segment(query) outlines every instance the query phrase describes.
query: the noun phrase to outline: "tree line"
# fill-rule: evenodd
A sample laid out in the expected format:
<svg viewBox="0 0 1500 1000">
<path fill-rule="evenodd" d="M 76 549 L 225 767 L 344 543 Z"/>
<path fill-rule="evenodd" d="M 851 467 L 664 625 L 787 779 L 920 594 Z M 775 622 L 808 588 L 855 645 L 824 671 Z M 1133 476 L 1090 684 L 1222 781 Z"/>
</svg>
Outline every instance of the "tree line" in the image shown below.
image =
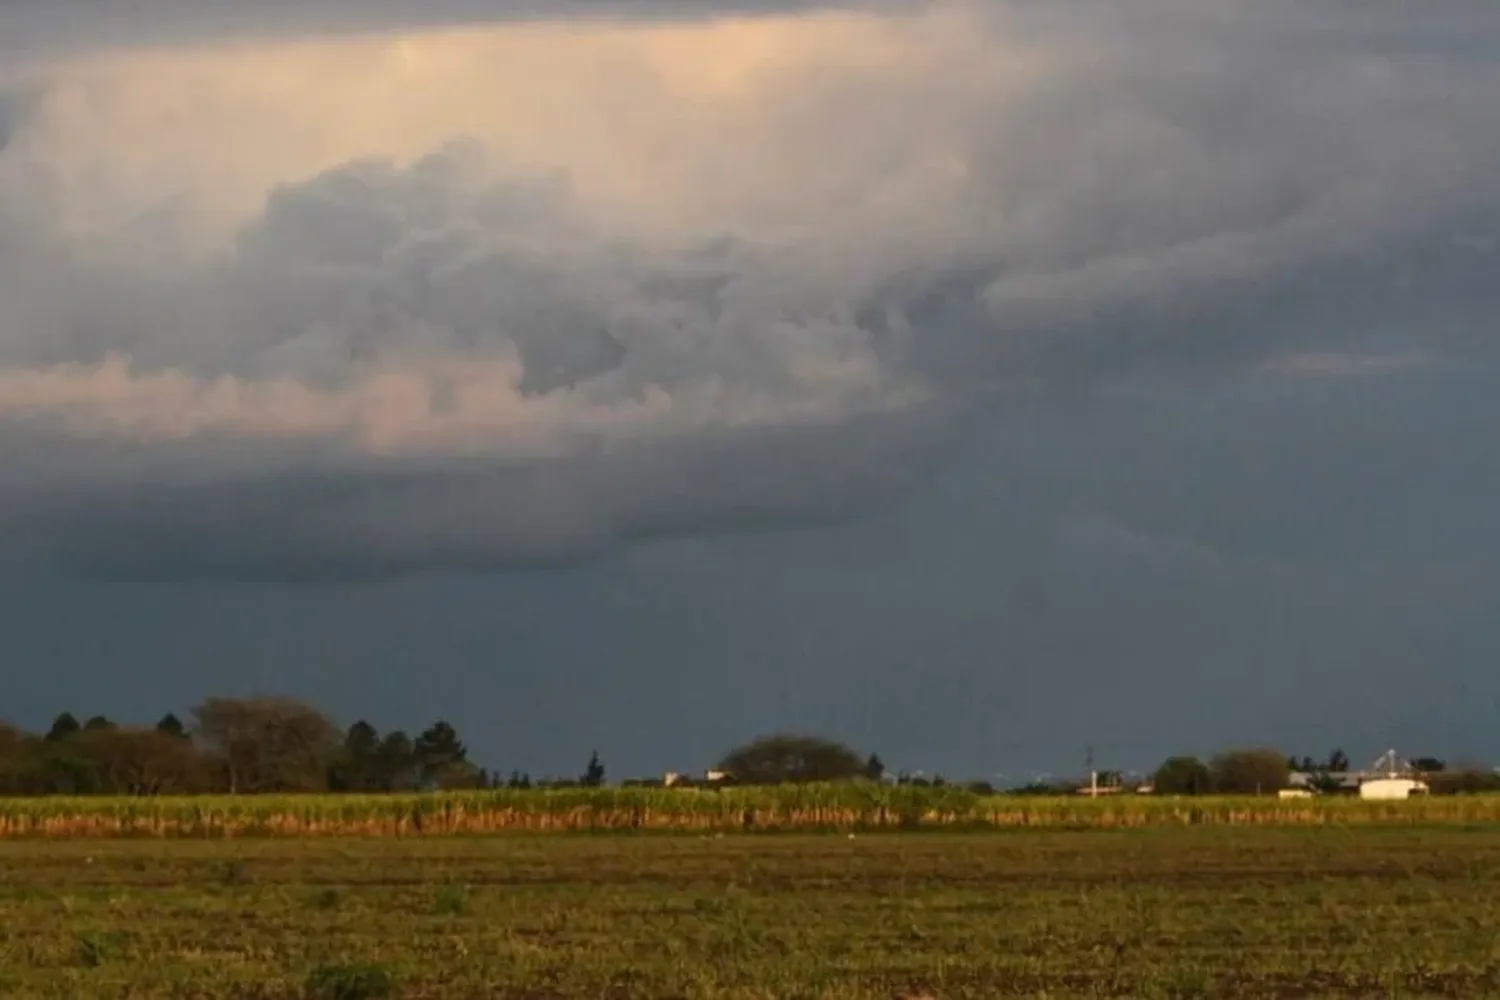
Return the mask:
<svg viewBox="0 0 1500 1000">
<path fill-rule="evenodd" d="M 125 795 L 308 792 L 394 792 L 415 790 L 604 786 L 606 770 L 596 750 L 577 777 L 537 781 L 517 770 L 506 775 L 477 766 L 452 725 L 439 719 L 413 735 L 399 729 L 383 733 L 362 719 L 343 729 L 313 706 L 284 696 L 209 698 L 192 709 L 188 723 L 169 713 L 152 726 L 121 725 L 99 715 L 81 722 L 69 712 L 58 715 L 45 733 L 28 733 L 0 723 L 0 795 L 101 794 Z M 715 765 L 712 784 L 771 784 L 860 780 L 924 786 L 956 785 L 984 795 L 999 791 L 986 782 L 954 783 L 940 776 L 919 777 L 889 772 L 877 753 L 864 754 L 836 741 L 807 735 L 778 733 L 760 737 L 725 753 Z M 1334 792 L 1348 789 L 1336 776 L 1350 767 L 1347 755 L 1337 749 L 1324 760 L 1290 757 L 1269 748 L 1225 751 L 1206 761 L 1187 756 L 1169 757 L 1147 780 L 1157 794 L 1272 794 L 1288 786 L 1293 771 L 1309 774 L 1311 790 Z M 1500 775 L 1487 768 L 1420 758 L 1412 762 L 1434 793 L 1500 791 Z M 1090 783 L 1086 779 L 1033 784 L 1007 791 L 1011 794 L 1073 794 Z M 1098 785 L 1108 791 L 1125 791 L 1125 775 L 1115 770 L 1097 773 Z M 622 785 L 661 785 L 663 778 L 622 781 Z"/>
<path fill-rule="evenodd" d="M 193 708 L 188 724 L 169 712 L 153 726 L 120 725 L 100 715 L 81 723 L 71 712 L 58 715 L 45 733 L 28 733 L 0 723 L 0 795 L 99 794 L 126 795 L 345 791 L 372 792 L 533 786 L 530 776 L 516 772 L 506 777 L 475 765 L 453 726 L 440 719 L 413 735 L 399 729 L 382 733 L 363 719 L 343 729 L 314 707 L 286 697 L 212 698 Z M 604 782 L 604 769 L 596 752 L 574 784 L 598 785 Z"/>
<path fill-rule="evenodd" d="M 1191 756 L 1168 757 L 1146 780 L 1130 784 L 1122 771 L 1102 770 L 1091 777 L 1104 792 L 1144 790 L 1167 795 L 1241 795 L 1274 794 L 1290 785 L 1293 772 L 1306 775 L 1308 790 L 1329 793 L 1356 791 L 1358 786 L 1345 783 L 1339 776 L 1350 769 L 1349 756 L 1337 748 L 1323 760 L 1289 756 L 1270 748 L 1229 749 L 1204 760 Z M 718 765 L 729 780 L 739 783 L 773 783 L 810 781 L 876 779 L 903 785 L 960 787 L 979 794 L 1002 792 L 985 781 L 953 782 L 940 775 L 924 777 L 887 773 L 877 754 L 865 757 L 843 744 L 811 737 L 773 734 L 731 751 Z M 1409 762 L 1410 768 L 1437 794 L 1500 791 L 1500 774 L 1480 764 L 1449 764 L 1436 758 L 1420 757 Z M 1042 795 L 1075 794 L 1091 786 L 1090 776 L 1034 783 L 1002 791 L 1011 795 Z"/>
<path fill-rule="evenodd" d="M 1307 774 L 1309 790 L 1331 793 L 1358 790 L 1338 778 L 1351 767 L 1348 756 L 1339 748 L 1318 762 L 1307 755 L 1296 759 L 1271 748 L 1228 749 L 1205 761 L 1193 756 L 1170 757 L 1142 782 L 1130 784 L 1121 770 L 1101 770 L 1091 777 L 1105 793 L 1148 787 L 1152 793 L 1171 795 L 1241 795 L 1274 794 L 1289 786 L 1293 772 Z M 953 782 L 940 775 L 924 777 L 887 773 L 878 755 L 863 756 L 850 748 L 832 741 L 792 735 L 766 736 L 730 752 L 718 765 L 730 780 L 740 783 L 775 783 L 809 781 L 876 779 L 901 785 L 961 787 L 981 795 L 1002 792 L 985 781 Z M 1411 770 L 1420 775 L 1434 793 L 1500 791 L 1500 774 L 1480 764 L 1448 764 L 1436 758 L 1422 757 L 1410 761 Z M 1092 784 L 1089 776 L 1026 784 L 1003 792 L 1018 795 L 1076 794 Z"/>
</svg>

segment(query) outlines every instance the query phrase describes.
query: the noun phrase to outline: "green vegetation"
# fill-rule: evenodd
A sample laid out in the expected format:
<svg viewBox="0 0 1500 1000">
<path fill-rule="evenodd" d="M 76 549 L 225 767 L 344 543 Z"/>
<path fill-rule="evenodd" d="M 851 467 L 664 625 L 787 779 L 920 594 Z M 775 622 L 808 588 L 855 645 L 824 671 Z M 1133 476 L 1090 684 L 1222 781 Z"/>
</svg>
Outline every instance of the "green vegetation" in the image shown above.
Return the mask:
<svg viewBox="0 0 1500 1000">
<path fill-rule="evenodd" d="M 1131 996 L 1135 997 L 1486 996 L 1500 991 L 1500 935 L 1491 916 L 1500 891 L 1500 828 L 1178 828 L 1097 833 L 1016 831 L 1002 836 L 569 837 L 164 841 L 0 841 L 0 996 L 15 1000 L 232 997 L 277 1000 L 369 997 L 525 1000 L 729 1000 Z"/>
<path fill-rule="evenodd" d="M 866 776 L 867 768 L 879 758 L 868 762 L 852 749 L 833 741 L 796 734 L 771 734 L 732 750 L 721 759 L 718 768 L 735 782 L 741 784 L 813 783 L 847 780 Z"/>
<path fill-rule="evenodd" d="M 145 798 L 95 796 L 0 799 L 0 838 L 73 837 L 370 837 L 543 832 L 784 832 L 994 828 L 1099 829 L 1192 826 L 1336 826 L 1500 823 L 1500 795 L 1421 797 L 1407 801 L 1365 801 L 1348 795 L 1288 800 L 1268 796 L 1180 797 L 1119 794 L 1097 798 L 981 795 L 955 787 L 890 786 L 867 782 L 718 788 L 588 788 L 362 795 L 161 796 Z"/>
<path fill-rule="evenodd" d="M 528 774 L 512 769 L 509 778 L 471 762 L 467 746 L 450 723 L 438 719 L 412 737 L 399 729 L 382 734 L 362 719 L 343 729 L 315 707 L 288 697 L 262 696 L 247 698 L 209 698 L 192 710 L 190 727 L 169 713 L 151 727 L 123 726 L 97 714 L 81 725 L 72 713 L 59 713 L 45 733 L 29 733 L 0 722 L 0 796 L 108 796 L 263 795 L 334 792 L 361 794 L 467 790 L 604 789 L 607 766 L 596 749 L 576 777 L 533 781 Z M 930 819 L 950 814 L 948 792 L 955 787 L 982 797 L 997 791 L 986 782 L 958 782 L 889 771 L 877 753 L 865 754 L 839 742 L 806 734 L 775 732 L 731 749 L 720 758 L 711 777 L 675 776 L 672 785 L 759 786 L 893 783 L 900 787 L 939 789 Z M 1195 757 L 1173 756 L 1152 776 L 1157 792 L 1173 795 L 1267 795 L 1287 786 L 1295 770 L 1300 784 L 1328 792 L 1353 791 L 1347 780 L 1348 756 L 1335 749 L 1324 762 L 1286 757 L 1275 749 L 1227 749 L 1205 763 Z M 1434 795 L 1500 792 L 1500 771 L 1478 763 L 1451 764 L 1420 756 L 1413 761 L 1391 763 L 1421 777 Z M 1090 779 L 1074 777 L 1012 790 L 1018 794 L 1069 794 Z M 1112 792 L 1130 790 L 1124 772 L 1103 769 L 1096 774 L 1098 786 Z M 868 812 L 870 790 L 839 794 L 839 808 Z M 666 786 L 664 778 L 624 778 L 618 786 L 636 790 Z M 536 813 L 536 799 L 527 799 L 520 812 Z M 633 806 L 655 811 L 649 800 L 632 800 Z M 890 826 L 890 816 L 864 821 Z M 701 812 L 678 801 L 672 809 Z"/>
<path fill-rule="evenodd" d="M 1200 795 L 1212 788 L 1212 774 L 1207 766 L 1195 757 L 1171 757 L 1162 764 L 1154 774 L 1152 781 L 1156 793 L 1170 795 Z"/>
<path fill-rule="evenodd" d="M 0 795 L 129 795 L 315 792 L 319 791 L 378 792 L 495 787 L 504 783 L 469 761 L 467 748 L 450 724 L 438 719 L 412 738 L 399 729 L 383 735 L 362 720 L 342 730 L 319 709 L 294 699 L 268 696 L 251 698 L 209 698 L 193 709 L 191 728 L 169 713 L 151 727 L 119 725 L 99 715 L 80 725 L 72 713 L 60 713 L 44 734 L 28 733 L 0 722 Z M 603 766 L 595 754 L 582 782 L 602 784 Z M 530 786 L 517 775 L 513 785 Z"/>
<path fill-rule="evenodd" d="M 395 979 L 384 966 L 370 964 L 319 966 L 308 977 L 305 990 L 306 995 L 313 1000 L 375 1000 L 393 996 L 395 992 Z"/>
</svg>

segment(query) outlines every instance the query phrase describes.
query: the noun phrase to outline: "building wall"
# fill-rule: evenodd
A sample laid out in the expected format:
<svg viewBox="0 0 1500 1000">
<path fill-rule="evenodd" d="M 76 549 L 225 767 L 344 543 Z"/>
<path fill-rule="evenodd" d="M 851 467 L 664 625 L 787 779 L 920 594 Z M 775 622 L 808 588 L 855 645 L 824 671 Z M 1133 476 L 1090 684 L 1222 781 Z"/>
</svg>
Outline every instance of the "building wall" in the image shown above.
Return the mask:
<svg viewBox="0 0 1500 1000">
<path fill-rule="evenodd" d="M 1414 792 L 1424 792 L 1428 789 L 1424 783 L 1410 779 L 1398 778 L 1386 778 L 1367 781 L 1360 785 L 1359 794 L 1362 799 L 1406 799 Z"/>
</svg>

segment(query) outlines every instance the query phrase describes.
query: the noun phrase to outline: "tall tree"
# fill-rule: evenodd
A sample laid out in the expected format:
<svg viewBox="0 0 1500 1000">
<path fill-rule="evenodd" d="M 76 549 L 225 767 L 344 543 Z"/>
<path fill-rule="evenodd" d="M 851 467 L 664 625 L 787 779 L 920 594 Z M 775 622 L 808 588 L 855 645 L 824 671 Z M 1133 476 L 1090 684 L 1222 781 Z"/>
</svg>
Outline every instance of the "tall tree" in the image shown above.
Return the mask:
<svg viewBox="0 0 1500 1000">
<path fill-rule="evenodd" d="M 417 782 L 414 743 L 404 731 L 396 730 L 389 733 L 381 740 L 377 753 L 376 785 L 381 791 L 403 791 L 416 787 Z"/>
<path fill-rule="evenodd" d="M 101 715 L 94 715 L 85 722 L 83 728 L 86 731 L 93 731 L 106 730 L 115 728 L 115 724 L 105 716 Z"/>
<path fill-rule="evenodd" d="M 580 784 L 586 787 L 599 787 L 603 785 L 605 777 L 605 769 L 596 749 L 591 755 L 584 774 L 580 779 Z"/>
<path fill-rule="evenodd" d="M 188 738 L 189 735 L 185 726 L 175 714 L 169 712 L 158 721 L 155 727 L 156 731 L 171 736 L 179 738 Z"/>
<path fill-rule="evenodd" d="M 20 776 L 23 794 L 94 794 L 105 790 L 97 761 L 87 753 L 82 741 L 80 732 L 61 739 L 36 741 L 31 744 L 29 753 L 23 762 Z"/>
<path fill-rule="evenodd" d="M 1273 793 L 1285 787 L 1289 776 L 1286 757 L 1275 750 L 1263 749 L 1226 751 L 1214 757 L 1209 766 L 1213 788 L 1217 792 L 1232 794 L 1254 794 Z"/>
<path fill-rule="evenodd" d="M 359 720 L 350 726 L 345 735 L 341 752 L 330 776 L 330 786 L 336 790 L 355 791 L 370 791 L 382 789 L 379 733 L 365 720 Z"/>
<path fill-rule="evenodd" d="M 72 713 L 65 711 L 55 717 L 44 739 L 48 741 L 58 741 L 66 739 L 81 731 L 82 727 L 76 718 Z"/>
<path fill-rule="evenodd" d="M 201 758 L 188 741 L 153 728 L 112 727 L 83 731 L 76 741 L 81 753 L 93 762 L 98 778 L 98 791 L 114 794 L 147 795 L 169 792 L 189 792 L 203 790 L 204 780 Z"/>
<path fill-rule="evenodd" d="M 869 779 L 878 781 L 883 779 L 885 774 L 886 769 L 884 764 L 878 754 L 872 752 L 866 760 L 864 768 L 864 777 Z"/>
<path fill-rule="evenodd" d="M 339 746 L 340 731 L 325 715 L 305 703 L 286 697 L 263 696 L 243 699 L 210 698 L 193 710 L 197 731 L 207 751 L 222 765 L 230 792 L 311 791 L 326 788 L 329 766 Z"/>
<path fill-rule="evenodd" d="M 477 779 L 477 768 L 467 760 L 467 750 L 451 725 L 440 719 L 419 735 L 414 743 L 414 756 L 419 784 L 425 788 L 449 788 L 472 787 Z"/>
<path fill-rule="evenodd" d="M 1207 793 L 1211 787 L 1211 776 L 1209 768 L 1198 757 L 1184 756 L 1170 757 L 1160 765 L 1153 776 L 1152 784 L 1155 794 L 1174 795 L 1194 795 Z"/>
<path fill-rule="evenodd" d="M 805 782 L 846 780 L 862 776 L 866 762 L 856 751 L 842 744 L 817 737 L 791 734 L 774 734 L 756 739 L 727 753 L 719 762 L 719 769 L 727 773 L 739 784 L 774 784 L 786 782 Z"/>
</svg>

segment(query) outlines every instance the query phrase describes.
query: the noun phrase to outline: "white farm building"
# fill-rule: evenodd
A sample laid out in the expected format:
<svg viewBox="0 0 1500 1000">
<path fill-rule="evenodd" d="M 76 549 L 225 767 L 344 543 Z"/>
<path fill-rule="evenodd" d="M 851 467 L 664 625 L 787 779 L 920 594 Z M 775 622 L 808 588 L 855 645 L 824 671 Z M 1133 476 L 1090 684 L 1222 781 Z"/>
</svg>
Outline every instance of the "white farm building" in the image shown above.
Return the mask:
<svg viewBox="0 0 1500 1000">
<path fill-rule="evenodd" d="M 1359 795 L 1361 799 L 1380 800 L 1405 800 L 1413 794 L 1425 793 L 1429 790 L 1427 784 L 1417 779 L 1398 777 L 1382 777 L 1362 781 L 1359 786 Z"/>
<path fill-rule="evenodd" d="M 1357 792 L 1360 798 L 1370 800 L 1405 800 L 1416 794 L 1428 793 L 1429 788 L 1412 766 L 1397 756 L 1395 750 L 1389 750 L 1378 759 L 1369 770 L 1329 772 L 1318 775 L 1296 771 L 1289 776 L 1288 787 L 1280 792 L 1283 798 L 1298 798 L 1319 792 L 1352 794 Z"/>
</svg>

